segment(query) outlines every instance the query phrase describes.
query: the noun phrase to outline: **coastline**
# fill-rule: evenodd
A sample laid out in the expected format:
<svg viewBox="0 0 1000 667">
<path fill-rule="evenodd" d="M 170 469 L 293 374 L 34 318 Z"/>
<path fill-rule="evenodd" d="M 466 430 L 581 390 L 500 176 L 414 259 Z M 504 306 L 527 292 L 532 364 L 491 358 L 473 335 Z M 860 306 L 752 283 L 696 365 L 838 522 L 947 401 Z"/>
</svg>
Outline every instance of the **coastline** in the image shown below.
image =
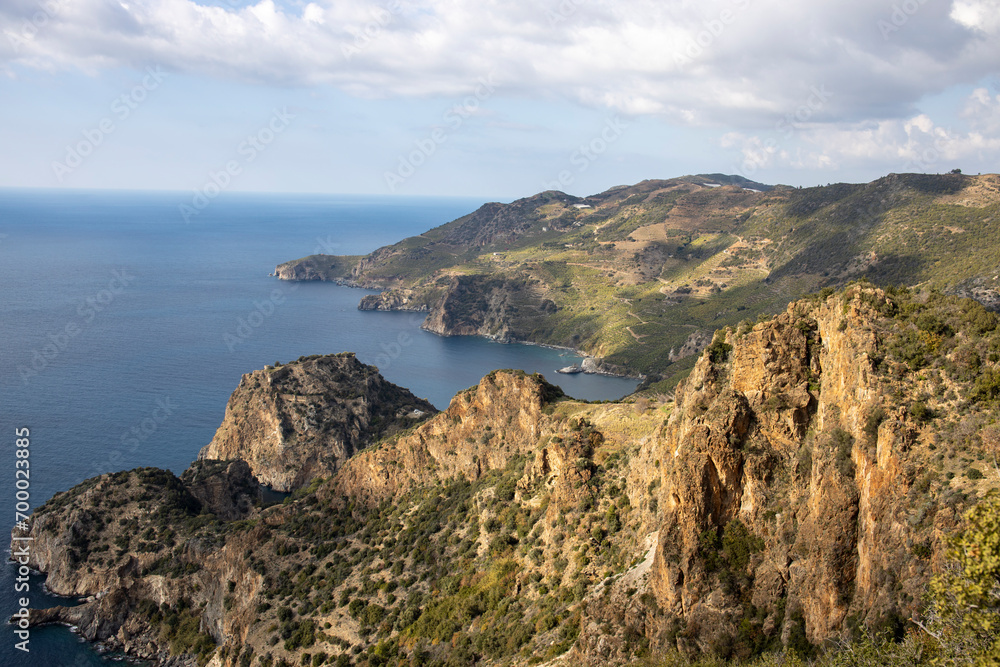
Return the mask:
<svg viewBox="0 0 1000 667">
<path fill-rule="evenodd" d="M 534 346 L 550 349 L 571 352 L 585 361 L 590 359 L 596 365 L 596 369 L 585 369 L 581 374 L 596 375 L 625 379 L 635 380 L 641 383 L 648 378 L 645 374 L 628 372 L 620 373 L 607 370 L 603 359 L 589 354 L 577 348 L 555 344 L 510 337 L 504 338 L 481 334 L 473 334 L 473 336 L 494 342 L 506 344 L 518 344 Z M 362 284 L 350 279 L 321 280 L 313 279 L 289 279 L 280 277 L 276 271 L 267 275 L 285 282 L 322 282 L 350 288 L 383 292 L 387 289 L 383 286 L 375 286 Z M 427 308 L 393 308 L 388 310 L 373 309 L 372 312 L 430 313 Z M 421 324 L 420 329 L 442 337 L 448 337 L 454 334 L 444 334 L 430 329 Z M 358 309 L 363 310 L 358 303 Z"/>
</svg>

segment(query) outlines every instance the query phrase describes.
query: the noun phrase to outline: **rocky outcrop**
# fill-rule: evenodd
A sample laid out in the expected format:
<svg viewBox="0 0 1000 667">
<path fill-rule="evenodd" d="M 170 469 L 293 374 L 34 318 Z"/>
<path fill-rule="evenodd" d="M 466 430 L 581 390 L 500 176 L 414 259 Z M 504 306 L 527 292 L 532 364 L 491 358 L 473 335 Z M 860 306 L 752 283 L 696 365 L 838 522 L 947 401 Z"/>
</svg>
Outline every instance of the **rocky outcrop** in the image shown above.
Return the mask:
<svg viewBox="0 0 1000 667">
<path fill-rule="evenodd" d="M 423 642 L 431 661 L 494 664 L 560 655 L 582 665 L 628 664 L 643 647 L 741 658 L 786 645 L 802 652 L 849 636 L 861 625 L 896 633 L 917 613 L 929 575 L 942 565 L 943 546 L 965 505 L 996 484 L 969 470 L 961 480 L 944 468 L 946 441 L 968 457 L 982 455 L 976 429 L 987 422 L 983 406 L 964 399 L 985 363 L 993 386 L 1000 374 L 986 351 L 1000 349 L 998 319 L 975 304 L 928 294 L 890 295 L 860 284 L 843 293 L 797 302 L 773 320 L 719 332 L 671 399 L 646 395 L 606 405 L 574 401 L 539 376 L 500 370 L 455 396 L 447 410 L 359 449 L 324 482 L 310 485 L 281 505 L 256 507 L 249 461 L 199 461 L 179 479 L 167 471 L 144 469 L 94 478 L 47 502 L 31 519 L 32 567 L 47 573 L 53 592 L 89 598 L 82 606 L 33 612 L 33 622 L 73 622 L 83 634 L 143 656 L 193 657 L 230 667 L 263 655 L 300 665 L 305 652 L 350 658 L 392 639 L 404 661 Z M 355 424 L 359 443 L 377 430 L 372 410 L 384 382 L 350 355 L 312 358 L 245 376 L 227 411 L 229 434 L 240 433 L 245 451 L 288 418 L 303 395 L 324 417 L 291 423 L 286 457 L 308 471 L 333 442 L 322 423 Z M 306 482 L 293 465 L 288 478 Z M 962 409 L 961 421 L 942 416 Z"/>
<path fill-rule="evenodd" d="M 516 371 L 497 371 L 485 377 L 477 386 L 457 394 L 445 411 L 433 417 L 410 433 L 360 453 L 348 462 L 334 481 L 332 493 L 375 503 L 398 496 L 414 487 L 458 476 L 475 480 L 486 471 L 504 468 L 512 457 L 533 453 L 543 427 L 543 408 L 563 392 L 540 376 Z"/>
<path fill-rule="evenodd" d="M 477 276 L 459 276 L 452 279 L 443 297 L 434 306 L 423 326 L 427 330 L 440 335 L 477 335 L 503 341 L 515 339 L 510 328 L 512 320 L 511 308 L 515 292 L 523 292 L 525 287 L 519 284 L 515 285 L 506 280 Z"/>
<path fill-rule="evenodd" d="M 145 619 L 135 615 L 134 602 L 149 591 L 140 586 L 134 586 L 126 589 L 121 588 L 76 606 L 57 606 L 52 608 L 31 610 L 29 622 L 33 626 L 56 624 L 68 625 L 75 628 L 82 637 L 110 649 L 125 652 L 138 659 L 152 662 L 160 667 L 197 667 L 198 662 L 194 657 L 186 655 L 172 656 L 166 647 L 158 645 L 156 633 L 152 633 Z"/>
<path fill-rule="evenodd" d="M 245 518 L 253 512 L 255 504 L 259 504 L 262 499 L 260 484 L 253 476 L 248 464 L 243 460 L 229 461 L 200 460 L 195 462 L 181 475 L 181 480 L 189 492 L 201 503 L 202 507 L 224 521 L 231 521 Z"/>
<path fill-rule="evenodd" d="M 425 312 L 429 310 L 429 306 L 423 292 L 418 292 L 411 289 L 390 289 L 374 295 L 367 295 L 361 299 L 358 309 L 364 311 L 390 311 Z"/>
<path fill-rule="evenodd" d="M 712 334 L 701 329 L 690 334 L 682 345 L 677 349 L 672 348 L 668 355 L 670 361 L 677 361 L 699 353 L 712 341 Z"/>
<path fill-rule="evenodd" d="M 915 499 L 910 492 L 921 460 L 910 452 L 919 426 L 905 410 L 892 411 L 873 434 L 870 416 L 879 410 L 889 385 L 873 371 L 878 352 L 874 330 L 881 292 L 856 288 L 844 297 L 833 297 L 817 306 L 798 302 L 776 319 L 715 340 L 677 391 L 676 406 L 657 445 L 663 479 L 659 539 L 650 585 L 665 616 L 645 627 L 653 639 L 698 652 L 731 645 L 747 609 L 756 610 L 759 632 L 778 633 L 786 643 L 797 632 L 816 643 L 844 635 L 852 624 L 916 615 L 931 562 L 911 555 L 912 544 L 927 544 L 927 553 L 940 553 L 940 534 L 954 524 L 954 511 L 944 510 L 928 524 L 906 520 L 927 499 Z M 740 550 L 740 557 L 721 554 L 727 549 Z"/>
<path fill-rule="evenodd" d="M 331 475 L 356 451 L 377 439 L 414 425 L 437 411 L 430 403 L 385 380 L 374 367 L 361 364 L 352 353 L 304 358 L 276 368 L 271 367 L 245 375 L 228 402 L 224 419 L 212 441 L 199 454 L 199 459 L 222 460 L 240 459 L 247 462 L 254 477 L 274 490 L 289 491 L 300 487 L 316 477 Z"/>
<path fill-rule="evenodd" d="M 178 520 L 199 514 L 202 508 L 201 504 L 171 472 L 152 468 L 142 468 L 132 471 L 109 474 L 87 480 L 69 491 L 55 495 L 33 514 L 30 530 L 32 543 L 30 567 L 47 574 L 46 586 L 56 594 L 68 596 L 87 596 L 119 588 L 139 570 L 155 559 L 151 551 L 138 549 L 143 543 L 156 543 L 157 531 L 137 535 L 131 530 L 152 513 L 164 519 Z M 134 543 L 138 550 L 127 558 L 97 567 L 80 568 L 84 555 L 95 550 L 125 549 Z"/>
</svg>

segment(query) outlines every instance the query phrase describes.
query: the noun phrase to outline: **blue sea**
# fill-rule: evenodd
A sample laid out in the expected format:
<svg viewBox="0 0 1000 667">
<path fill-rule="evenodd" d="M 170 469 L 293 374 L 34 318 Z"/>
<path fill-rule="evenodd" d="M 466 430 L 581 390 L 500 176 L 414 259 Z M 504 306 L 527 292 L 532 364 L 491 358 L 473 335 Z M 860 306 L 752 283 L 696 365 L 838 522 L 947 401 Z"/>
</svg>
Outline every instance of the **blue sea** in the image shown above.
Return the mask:
<svg viewBox="0 0 1000 667">
<path fill-rule="evenodd" d="M 321 283 L 285 283 L 268 276 L 279 262 L 315 253 L 362 254 L 464 215 L 485 202 L 467 198 L 379 198 L 354 196 L 225 194 L 186 222 L 178 210 L 190 194 L 0 189 L 0 476 L 0 530 L 7 535 L 15 520 L 15 428 L 30 428 L 30 506 L 37 507 L 54 494 L 102 472 L 155 465 L 181 473 L 211 439 L 224 414 L 226 401 L 244 373 L 305 355 L 354 351 L 361 361 L 377 365 L 387 378 L 444 409 L 455 392 L 473 385 L 491 370 L 508 367 L 543 373 L 572 396 L 593 400 L 619 398 L 635 389 L 635 381 L 597 376 L 557 376 L 553 370 L 580 360 L 574 354 L 536 346 L 499 344 L 475 338 L 442 338 L 419 329 L 421 318 L 410 314 L 362 312 L 355 309 L 365 291 Z M 5 624 L 0 631 L 0 664 L 48 667 L 95 665 L 109 663 L 64 627 L 32 629 L 28 655 L 16 649 L 13 629 Z M 36 608 L 69 602 L 44 594 L 41 578 L 32 578 L 29 593 L 14 593 L 16 570 L 9 564 L 0 569 L 0 613 L 5 619 L 17 611 L 17 598 L 26 594 Z"/>
</svg>

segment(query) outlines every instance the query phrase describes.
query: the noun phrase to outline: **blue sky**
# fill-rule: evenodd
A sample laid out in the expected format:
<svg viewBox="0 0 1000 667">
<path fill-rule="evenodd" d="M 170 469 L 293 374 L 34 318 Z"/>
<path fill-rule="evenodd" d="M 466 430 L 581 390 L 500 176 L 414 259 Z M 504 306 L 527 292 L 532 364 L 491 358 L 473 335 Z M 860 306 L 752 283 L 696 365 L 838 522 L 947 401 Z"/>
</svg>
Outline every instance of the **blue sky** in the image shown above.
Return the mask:
<svg viewBox="0 0 1000 667">
<path fill-rule="evenodd" d="M 737 173 L 763 182 L 799 185 L 868 181 L 890 172 L 996 172 L 1000 154 L 1000 0 L 810 0 L 615 1 L 349 0 L 307 2 L 152 0 L 5 0 L 0 8 L 0 142 L 0 186 L 311 192 L 422 195 L 469 195 L 510 199 L 553 187 L 583 196 L 615 185 L 701 172 Z"/>
</svg>

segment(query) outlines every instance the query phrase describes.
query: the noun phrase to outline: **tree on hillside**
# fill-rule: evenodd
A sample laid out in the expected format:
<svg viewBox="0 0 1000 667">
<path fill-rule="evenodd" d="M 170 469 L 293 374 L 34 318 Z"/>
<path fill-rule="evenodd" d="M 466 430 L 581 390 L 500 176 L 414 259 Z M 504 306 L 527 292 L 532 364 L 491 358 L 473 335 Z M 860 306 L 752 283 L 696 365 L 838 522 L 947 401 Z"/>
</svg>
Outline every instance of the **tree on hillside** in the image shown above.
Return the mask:
<svg viewBox="0 0 1000 667">
<path fill-rule="evenodd" d="M 993 492 L 966 514 L 967 527 L 951 539 L 946 553 L 949 563 L 945 572 L 933 578 L 929 586 L 930 603 L 926 623 L 921 625 L 937 642 L 939 653 L 934 658 L 934 664 L 949 665 L 1000 665 L 1000 493 Z"/>
</svg>

